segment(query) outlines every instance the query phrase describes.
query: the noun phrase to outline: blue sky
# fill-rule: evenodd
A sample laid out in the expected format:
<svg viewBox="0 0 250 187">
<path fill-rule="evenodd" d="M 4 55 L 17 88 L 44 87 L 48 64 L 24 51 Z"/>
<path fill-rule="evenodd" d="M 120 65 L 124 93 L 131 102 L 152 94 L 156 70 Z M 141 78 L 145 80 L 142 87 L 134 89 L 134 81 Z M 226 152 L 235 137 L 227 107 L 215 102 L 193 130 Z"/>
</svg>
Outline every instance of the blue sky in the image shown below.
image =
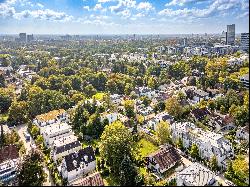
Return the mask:
<svg viewBox="0 0 250 187">
<path fill-rule="evenodd" d="M 201 33 L 220 33 L 226 29 L 226 25 L 236 23 L 236 33 L 249 32 L 249 0 L 0 0 L 0 34 L 15 34 L 20 32 L 24 32 L 36 34 L 135 34 L 178 34 Z"/>
</svg>

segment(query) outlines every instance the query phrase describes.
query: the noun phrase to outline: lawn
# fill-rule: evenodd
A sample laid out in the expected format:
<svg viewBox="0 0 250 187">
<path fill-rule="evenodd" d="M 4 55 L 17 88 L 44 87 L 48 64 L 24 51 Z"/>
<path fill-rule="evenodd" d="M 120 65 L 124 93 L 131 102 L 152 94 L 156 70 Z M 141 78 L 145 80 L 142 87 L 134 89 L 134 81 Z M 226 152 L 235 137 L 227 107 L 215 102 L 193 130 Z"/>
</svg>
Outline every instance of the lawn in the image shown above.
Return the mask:
<svg viewBox="0 0 250 187">
<path fill-rule="evenodd" d="M 145 139 L 143 137 L 138 143 L 138 144 L 140 147 L 141 156 L 144 157 L 157 150 L 158 150 L 158 147 L 153 144 Z"/>
</svg>

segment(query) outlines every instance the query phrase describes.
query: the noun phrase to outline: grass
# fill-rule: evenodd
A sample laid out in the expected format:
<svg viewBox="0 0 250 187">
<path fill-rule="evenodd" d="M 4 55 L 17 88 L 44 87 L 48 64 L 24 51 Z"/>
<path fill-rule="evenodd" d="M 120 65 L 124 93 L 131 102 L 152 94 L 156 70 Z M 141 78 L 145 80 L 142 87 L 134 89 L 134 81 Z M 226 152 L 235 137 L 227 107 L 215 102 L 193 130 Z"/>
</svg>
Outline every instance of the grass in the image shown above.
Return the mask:
<svg viewBox="0 0 250 187">
<path fill-rule="evenodd" d="M 145 139 L 143 137 L 138 143 L 138 144 L 140 148 L 140 152 L 142 157 L 148 156 L 149 154 L 159 149 L 158 148 L 158 147 L 153 144 Z"/>
</svg>

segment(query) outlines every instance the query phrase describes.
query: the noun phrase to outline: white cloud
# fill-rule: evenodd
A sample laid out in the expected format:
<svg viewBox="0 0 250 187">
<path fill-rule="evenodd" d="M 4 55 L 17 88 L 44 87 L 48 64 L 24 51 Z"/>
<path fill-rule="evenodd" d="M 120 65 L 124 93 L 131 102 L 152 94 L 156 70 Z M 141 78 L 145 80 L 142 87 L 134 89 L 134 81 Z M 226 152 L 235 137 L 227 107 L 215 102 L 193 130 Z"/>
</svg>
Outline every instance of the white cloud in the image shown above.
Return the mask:
<svg viewBox="0 0 250 187">
<path fill-rule="evenodd" d="M 249 11 L 245 12 L 237 16 L 237 19 L 249 17 Z"/>
<path fill-rule="evenodd" d="M 207 7 L 202 9 L 194 8 L 190 9 L 186 8 L 174 10 L 174 9 L 167 8 L 162 10 L 157 13 L 162 16 L 173 17 L 175 16 L 180 17 L 203 18 L 205 18 L 210 17 L 216 15 L 224 15 L 229 12 L 230 14 L 229 10 L 234 9 L 241 9 L 242 7 L 238 0 L 215 0 Z"/>
<path fill-rule="evenodd" d="M 151 3 L 147 2 L 140 2 L 137 7 L 138 10 L 144 10 L 148 11 L 154 9 L 154 8 Z"/>
<path fill-rule="evenodd" d="M 99 3 L 98 5 L 97 3 L 93 9 L 94 11 L 99 10 L 101 10 L 103 8 L 101 4 Z"/>
<path fill-rule="evenodd" d="M 90 11 L 90 7 L 88 6 L 84 6 L 83 9 L 87 9 L 85 10 Z"/>
<path fill-rule="evenodd" d="M 41 8 L 44 8 L 44 5 L 40 4 L 42 3 L 37 3 L 37 6 Z"/>
<path fill-rule="evenodd" d="M 118 1 L 116 0 L 98 0 L 98 3 L 105 3 L 114 1 Z"/>
<path fill-rule="evenodd" d="M 179 6 L 183 6 L 189 3 L 199 3 L 204 2 L 209 0 L 173 0 L 168 3 L 164 5 L 167 6 L 173 6 L 178 5 Z"/>
<path fill-rule="evenodd" d="M 111 11 L 112 12 L 118 13 L 124 11 L 129 8 L 135 8 L 136 6 L 136 1 L 134 0 L 118 0 L 118 4 L 114 6 L 110 6 L 109 8 Z"/>
</svg>

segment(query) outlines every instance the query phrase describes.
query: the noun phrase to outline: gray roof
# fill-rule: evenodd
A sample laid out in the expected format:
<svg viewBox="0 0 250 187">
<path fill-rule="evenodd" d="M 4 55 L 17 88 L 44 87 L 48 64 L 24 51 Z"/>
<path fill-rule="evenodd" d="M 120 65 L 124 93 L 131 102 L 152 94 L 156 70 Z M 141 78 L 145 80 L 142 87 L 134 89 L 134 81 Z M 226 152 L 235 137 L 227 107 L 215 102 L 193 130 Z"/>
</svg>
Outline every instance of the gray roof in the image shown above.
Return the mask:
<svg viewBox="0 0 250 187">
<path fill-rule="evenodd" d="M 212 171 L 198 163 L 193 163 L 193 164 L 189 166 L 183 170 L 181 172 L 177 173 L 177 178 L 181 178 L 184 184 L 181 185 L 203 186 L 204 186 L 209 184 L 212 179 L 214 179 L 215 175 Z"/>
<path fill-rule="evenodd" d="M 249 74 L 246 74 L 242 76 L 241 75 L 241 79 L 248 80 L 249 82 Z"/>
</svg>

